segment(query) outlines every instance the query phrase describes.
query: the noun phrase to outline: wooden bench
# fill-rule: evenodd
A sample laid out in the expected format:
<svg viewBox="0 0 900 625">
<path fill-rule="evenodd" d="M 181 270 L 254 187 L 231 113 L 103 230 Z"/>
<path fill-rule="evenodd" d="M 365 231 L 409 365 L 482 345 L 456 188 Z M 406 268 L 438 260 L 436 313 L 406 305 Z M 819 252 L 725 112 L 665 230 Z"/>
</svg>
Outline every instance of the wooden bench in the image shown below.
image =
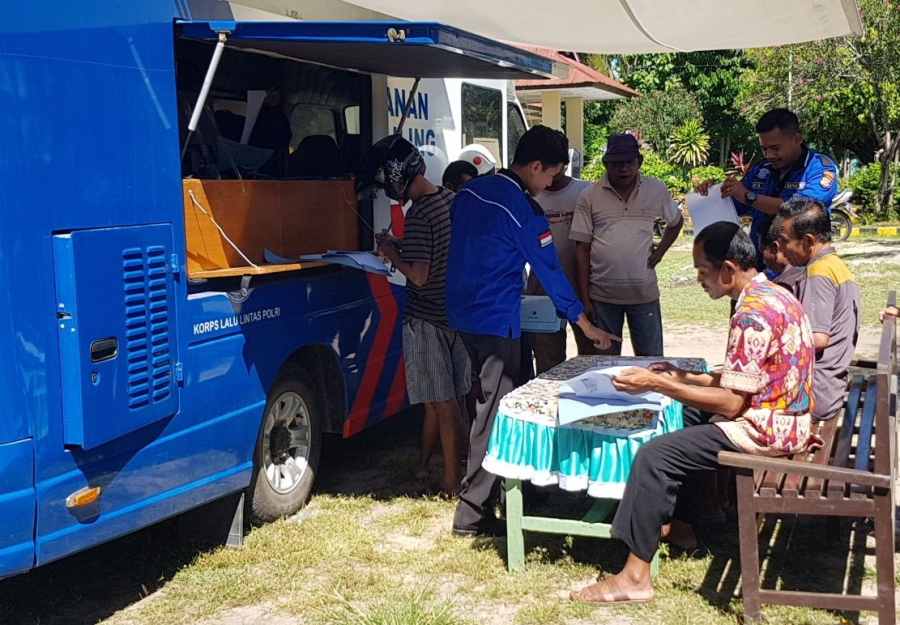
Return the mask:
<svg viewBox="0 0 900 625">
<path fill-rule="evenodd" d="M 854 611 L 877 611 L 879 625 L 896 625 L 894 561 L 894 524 L 897 469 L 896 418 L 896 324 L 890 319 L 883 326 L 877 363 L 858 363 L 873 370 L 873 374 L 853 376 L 848 382 L 848 392 L 841 414 L 822 425 L 819 434 L 826 444 L 814 453 L 785 458 L 771 458 L 728 452 L 719 453 L 720 464 L 735 468 L 736 476 L 744 619 L 747 623 L 759 621 L 761 603 Z M 793 591 L 779 591 L 760 588 L 760 566 L 758 544 L 758 526 L 766 513 L 784 515 L 815 515 L 828 517 L 832 535 L 841 516 L 871 518 L 874 522 L 877 594 L 872 596 Z M 892 306 L 897 300 L 893 291 L 887 302 Z"/>
</svg>

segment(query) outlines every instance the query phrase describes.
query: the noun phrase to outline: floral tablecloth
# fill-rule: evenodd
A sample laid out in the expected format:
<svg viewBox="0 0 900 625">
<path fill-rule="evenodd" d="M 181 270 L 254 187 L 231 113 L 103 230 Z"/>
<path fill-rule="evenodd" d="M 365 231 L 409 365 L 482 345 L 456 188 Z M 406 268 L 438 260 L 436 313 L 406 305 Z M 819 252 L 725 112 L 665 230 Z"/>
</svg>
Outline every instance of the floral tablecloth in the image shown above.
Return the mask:
<svg viewBox="0 0 900 625">
<path fill-rule="evenodd" d="M 560 383 L 574 377 L 595 366 L 615 366 L 652 361 L 646 358 L 598 356 L 580 356 L 568 360 L 505 396 L 500 403 L 483 465 L 486 470 L 506 478 L 530 481 L 538 486 L 557 485 L 566 491 L 585 491 L 591 496 L 601 498 L 621 498 L 633 459 L 641 445 L 651 438 L 683 428 L 682 404 L 669 400 L 655 426 L 634 432 L 616 431 L 582 422 L 559 426 L 557 420 L 557 400 Z M 706 371 L 706 362 L 701 359 L 676 359 L 678 366 L 691 371 Z"/>
</svg>

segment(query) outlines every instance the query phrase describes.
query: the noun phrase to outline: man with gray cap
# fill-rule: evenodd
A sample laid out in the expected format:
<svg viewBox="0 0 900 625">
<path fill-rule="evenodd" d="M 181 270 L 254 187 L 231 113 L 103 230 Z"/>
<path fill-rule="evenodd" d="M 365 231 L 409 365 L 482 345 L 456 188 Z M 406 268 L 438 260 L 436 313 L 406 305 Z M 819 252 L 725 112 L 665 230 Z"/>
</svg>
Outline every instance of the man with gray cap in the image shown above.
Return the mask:
<svg viewBox="0 0 900 625">
<path fill-rule="evenodd" d="M 682 213 L 663 182 L 639 174 L 643 160 L 635 136 L 628 134 L 613 134 L 609 139 L 602 161 L 607 171 L 601 180 L 582 192 L 578 199 L 569 237 L 575 243 L 577 290 L 587 313 L 594 312 L 596 327 L 620 337 L 626 317 L 635 355 L 657 357 L 663 355 L 663 336 L 657 279 L 654 269 L 677 238 L 683 224 Z M 653 225 L 659 219 L 668 224 L 659 246 L 653 244 Z M 621 354 L 621 343 L 615 343 L 601 353 L 616 355 Z"/>
</svg>

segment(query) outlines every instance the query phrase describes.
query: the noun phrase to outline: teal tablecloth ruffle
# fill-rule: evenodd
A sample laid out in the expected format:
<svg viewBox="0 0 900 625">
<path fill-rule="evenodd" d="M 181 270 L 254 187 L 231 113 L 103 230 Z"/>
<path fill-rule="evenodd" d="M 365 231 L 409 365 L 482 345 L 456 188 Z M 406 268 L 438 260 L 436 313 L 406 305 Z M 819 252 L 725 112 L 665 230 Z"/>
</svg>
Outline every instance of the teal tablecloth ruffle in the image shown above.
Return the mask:
<svg viewBox="0 0 900 625">
<path fill-rule="evenodd" d="M 556 417 L 556 399 L 560 382 L 575 376 L 595 365 L 612 366 L 648 361 L 642 358 L 588 356 L 571 359 L 502 398 L 493 427 L 483 467 L 490 472 L 507 478 L 528 481 L 540 486 L 557 485 L 566 491 L 586 491 L 588 495 L 600 498 L 621 498 L 634 457 L 642 444 L 654 437 L 683 428 L 682 404 L 671 400 L 651 428 L 634 432 L 616 431 L 579 423 L 558 427 Z M 695 359 L 679 359 L 679 366 L 692 370 L 705 371 L 705 362 Z"/>
</svg>

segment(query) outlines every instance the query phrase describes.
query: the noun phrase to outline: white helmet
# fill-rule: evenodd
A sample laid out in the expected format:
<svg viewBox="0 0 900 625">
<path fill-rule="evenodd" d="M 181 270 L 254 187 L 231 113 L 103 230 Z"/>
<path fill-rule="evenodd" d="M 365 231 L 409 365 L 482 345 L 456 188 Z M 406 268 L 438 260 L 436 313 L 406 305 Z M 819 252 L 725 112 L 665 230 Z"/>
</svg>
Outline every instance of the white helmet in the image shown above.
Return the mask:
<svg viewBox="0 0 900 625">
<path fill-rule="evenodd" d="M 426 169 L 424 175 L 427 180 L 436 186 L 441 187 L 443 174 L 449 162 L 445 152 L 439 147 L 431 145 L 427 145 L 419 147 L 419 151 L 426 165 Z"/>
<path fill-rule="evenodd" d="M 474 143 L 466 146 L 459 155 L 459 160 L 463 160 L 472 164 L 477 170 L 479 175 L 489 174 L 496 169 L 497 163 L 495 158 L 487 148 L 480 144 Z"/>
</svg>

